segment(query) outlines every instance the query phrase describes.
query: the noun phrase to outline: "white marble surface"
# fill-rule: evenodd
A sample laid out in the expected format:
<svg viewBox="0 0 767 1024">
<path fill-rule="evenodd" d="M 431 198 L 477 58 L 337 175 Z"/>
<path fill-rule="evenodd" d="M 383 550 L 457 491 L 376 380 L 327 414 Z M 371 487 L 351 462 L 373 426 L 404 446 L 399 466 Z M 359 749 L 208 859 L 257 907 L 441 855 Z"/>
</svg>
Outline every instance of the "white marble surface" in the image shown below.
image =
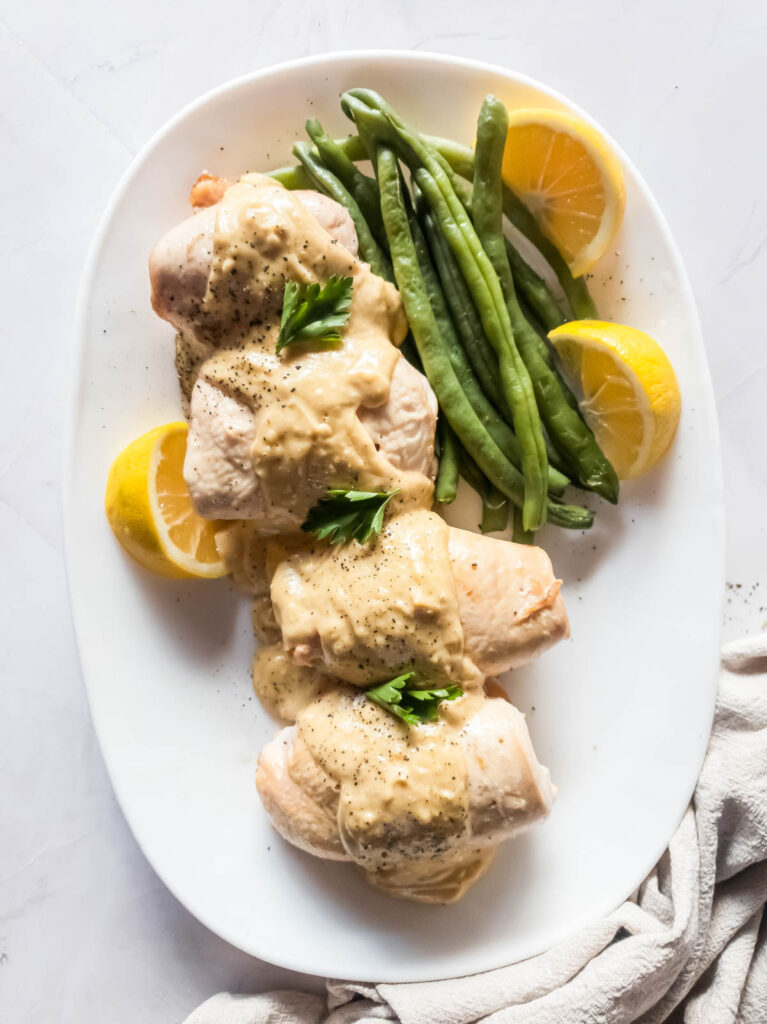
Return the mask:
<svg viewBox="0 0 767 1024">
<path fill-rule="evenodd" d="M 379 0 L 232 0 L 224 6 L 201 0 L 136 0 L 126 2 L 3 0 L 0 5 L 0 279 L 6 312 L 2 343 L 6 369 L 0 379 L 0 554 L 3 571 L 0 746 L 0 1020 L 173 1024 L 214 990 L 319 984 L 250 959 L 217 939 L 175 902 L 147 866 L 116 807 L 89 721 L 68 609 L 62 545 L 59 487 L 74 295 L 87 246 L 106 200 L 132 156 L 163 121 L 195 96 L 226 79 L 277 61 L 317 52 L 373 46 L 440 51 L 481 58 L 521 70 L 561 89 L 593 114 L 625 146 L 652 186 L 680 243 L 700 309 L 721 420 L 728 508 L 728 597 L 725 637 L 763 628 L 767 619 L 767 467 L 764 416 L 767 370 L 763 309 L 767 280 L 767 207 L 763 192 L 767 159 L 763 57 L 767 16 L 764 0 L 581 0 L 475 0 L 469 5 Z"/>
</svg>

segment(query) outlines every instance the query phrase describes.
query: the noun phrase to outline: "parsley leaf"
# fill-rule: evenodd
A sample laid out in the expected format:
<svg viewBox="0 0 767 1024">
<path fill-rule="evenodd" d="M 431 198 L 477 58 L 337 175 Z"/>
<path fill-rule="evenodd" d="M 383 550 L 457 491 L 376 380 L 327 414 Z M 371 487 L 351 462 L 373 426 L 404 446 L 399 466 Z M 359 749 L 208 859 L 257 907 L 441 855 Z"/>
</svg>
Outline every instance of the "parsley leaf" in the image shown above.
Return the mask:
<svg viewBox="0 0 767 1024">
<path fill-rule="evenodd" d="M 311 342 L 315 347 L 328 348 L 337 346 L 342 340 L 340 330 L 346 323 L 349 317 L 353 286 L 353 278 L 332 275 L 322 287 L 319 283 L 300 285 L 292 281 L 286 282 L 280 330 L 276 348 L 277 354 L 292 343 Z"/>
<path fill-rule="evenodd" d="M 319 539 L 328 539 L 330 544 L 342 544 L 354 539 L 364 544 L 375 538 L 382 530 L 385 506 L 400 491 L 378 492 L 332 489 L 311 508 L 301 529 L 313 534 Z"/>
<path fill-rule="evenodd" d="M 410 689 L 406 684 L 417 675 L 413 670 L 365 692 L 368 698 L 409 725 L 415 726 L 436 720 L 440 703 L 445 700 L 452 701 L 463 695 L 463 689 L 457 685 L 450 685 L 442 688 Z"/>
</svg>

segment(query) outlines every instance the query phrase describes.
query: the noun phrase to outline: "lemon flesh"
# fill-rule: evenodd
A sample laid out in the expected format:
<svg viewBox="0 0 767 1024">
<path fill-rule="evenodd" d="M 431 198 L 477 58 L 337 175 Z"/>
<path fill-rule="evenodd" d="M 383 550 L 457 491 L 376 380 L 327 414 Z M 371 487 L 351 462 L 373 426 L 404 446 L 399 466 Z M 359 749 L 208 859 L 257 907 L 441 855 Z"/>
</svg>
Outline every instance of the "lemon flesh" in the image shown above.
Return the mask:
<svg viewBox="0 0 767 1024">
<path fill-rule="evenodd" d="M 119 453 L 109 470 L 105 498 L 105 511 L 113 531 L 125 550 L 144 567 L 160 575 L 178 578 L 216 578 L 227 574 L 227 568 L 216 549 L 216 531 L 220 524 L 200 517 L 194 510 L 183 477 L 183 468 L 188 430 L 186 422 L 177 422 L 158 427 L 139 437 Z"/>
<path fill-rule="evenodd" d="M 621 480 L 637 477 L 655 466 L 669 449 L 677 429 L 681 412 L 681 397 L 678 382 L 672 365 L 661 346 L 650 335 L 629 326 L 594 320 L 569 322 L 551 331 L 548 336 L 561 360 L 565 373 L 574 385 L 582 390 L 581 409 L 601 448 Z"/>
<path fill-rule="evenodd" d="M 503 180 L 531 210 L 542 230 L 557 247 L 567 261 L 574 276 L 579 276 L 591 269 L 609 247 L 619 229 L 625 209 L 625 183 L 619 161 L 600 134 L 588 124 L 571 114 L 545 109 L 522 109 L 509 112 L 509 124 L 502 169 Z"/>
</svg>

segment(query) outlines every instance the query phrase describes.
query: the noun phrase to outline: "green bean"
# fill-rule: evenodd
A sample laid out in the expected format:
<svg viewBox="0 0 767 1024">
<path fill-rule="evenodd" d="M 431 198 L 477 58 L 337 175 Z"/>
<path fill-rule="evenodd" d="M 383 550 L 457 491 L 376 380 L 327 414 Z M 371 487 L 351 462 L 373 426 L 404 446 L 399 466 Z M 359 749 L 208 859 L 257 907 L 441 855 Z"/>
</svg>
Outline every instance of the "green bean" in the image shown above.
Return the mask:
<svg viewBox="0 0 767 1024">
<path fill-rule="evenodd" d="M 519 469 L 521 461 L 521 453 L 518 441 L 510 427 L 502 421 L 479 385 L 456 334 L 439 280 L 432 264 L 425 238 L 415 217 L 408 217 L 409 226 L 426 295 L 433 313 L 445 352 L 463 391 L 477 416 L 504 455 Z"/>
<path fill-rule="evenodd" d="M 415 131 L 408 127 L 387 107 L 384 114 L 401 154 L 410 167 L 414 179 L 434 211 L 473 294 L 486 336 L 498 355 L 502 388 L 512 411 L 516 435 L 521 447 L 524 484 L 523 518 L 527 528 L 533 529 L 543 524 L 546 518 L 547 454 L 533 388 L 527 369 L 516 347 L 502 291 L 496 274 L 481 246 L 470 220 L 440 161 Z M 370 113 L 386 106 L 381 98 L 365 90 L 344 93 L 345 108 L 374 135 L 380 130 L 378 119 L 370 118 Z M 385 137 L 392 137 L 388 130 Z"/>
<path fill-rule="evenodd" d="M 585 507 L 569 505 L 561 502 L 553 498 L 549 498 L 548 505 L 547 522 L 564 528 L 585 530 L 590 528 L 593 524 L 594 518 L 594 513 Z"/>
<path fill-rule="evenodd" d="M 369 263 L 374 273 L 390 282 L 394 280 L 390 260 L 386 254 L 377 243 L 356 201 L 339 179 L 328 169 L 311 149 L 308 143 L 300 142 L 293 145 L 293 152 L 301 162 L 308 175 L 317 188 L 346 208 L 352 219 L 357 235 L 361 257 Z"/>
<path fill-rule="evenodd" d="M 497 384 L 498 364 L 494 352 L 487 342 L 472 299 L 453 256 L 428 209 L 422 216 L 426 233 L 456 328 L 466 352 L 484 391 L 507 422 L 511 422 L 512 418 L 506 401 Z M 549 490 L 553 492 L 552 475 L 559 476 L 560 494 L 565 485 L 566 468 L 561 457 L 546 435 L 544 436 L 550 466 L 549 479 Z M 573 407 L 577 409 L 577 402 L 563 381 L 563 387 Z M 548 349 L 543 341 L 543 350 L 548 354 Z M 561 323 L 561 313 L 557 318 L 557 323 Z M 466 202 L 467 209 L 471 203 Z"/>
<path fill-rule="evenodd" d="M 375 155 L 375 163 L 381 196 L 382 213 L 392 256 L 395 274 L 416 345 L 425 370 L 447 420 L 465 448 L 485 474 L 500 491 L 520 506 L 524 500 L 524 482 L 520 473 L 506 458 L 492 439 L 468 402 L 443 347 L 437 323 L 427 296 L 407 218 L 396 155 L 389 146 L 378 144 Z M 549 498 L 550 520 L 554 524 L 574 529 L 586 529 L 593 523 L 593 514 L 587 509 L 563 505 Z"/>
<path fill-rule="evenodd" d="M 484 490 L 490 485 L 487 479 L 471 457 L 461 445 L 458 450 L 458 462 L 460 475 L 477 494 L 481 496 Z"/>
<path fill-rule="evenodd" d="M 440 504 L 450 504 L 455 500 L 458 481 L 458 440 L 444 417 L 440 416 L 437 429 L 440 450 L 439 455 L 439 466 L 435 486 L 435 500 Z"/>
<path fill-rule="evenodd" d="M 512 278 L 518 303 L 524 317 L 528 323 L 542 339 L 547 338 L 547 333 L 535 311 L 533 310 L 524 296 L 517 288 L 516 281 L 512 272 Z M 547 350 L 547 355 L 550 365 L 552 365 L 550 355 Z"/>
<path fill-rule="evenodd" d="M 424 166 L 412 172 L 440 221 L 443 232 L 453 230 L 453 236 L 448 235 L 465 280 L 470 281 L 485 335 L 495 350 L 498 360 L 500 382 L 504 397 L 511 411 L 515 433 L 520 444 L 525 490 L 524 519 L 531 527 L 541 525 L 545 520 L 545 496 L 548 468 L 547 454 L 533 388 L 526 368 L 517 349 L 505 307 L 497 302 L 498 296 L 502 297 L 497 279 L 492 276 L 492 266 L 483 267 L 486 256 L 466 230 L 461 231 L 460 216 L 465 215 L 462 207 L 450 210 L 438 182 Z"/>
<path fill-rule="evenodd" d="M 482 510 L 481 521 L 479 525 L 482 533 L 497 532 L 505 530 L 507 524 L 510 504 L 508 500 L 485 476 L 471 457 L 457 440 L 457 461 L 459 474 L 480 497 Z M 515 505 L 510 507 L 521 514 L 521 510 Z"/>
<path fill-rule="evenodd" d="M 502 227 L 501 171 L 509 115 L 502 102 L 489 95 L 483 102 L 478 122 L 472 211 L 477 232 L 499 278 L 518 347 L 530 374 L 539 411 L 549 437 L 578 482 L 615 503 L 618 497 L 618 481 L 614 470 L 601 451 L 593 435 L 572 403 L 572 396 L 553 366 L 546 344 L 524 317 L 517 298 L 507 256 Z"/>
<path fill-rule="evenodd" d="M 547 359 L 548 364 L 560 379 L 563 397 L 576 412 L 581 416 L 577 398 L 559 372 L 552 358 L 547 341 L 547 331 L 536 315 L 521 295 L 517 294 L 519 304 L 522 316 L 541 339 L 541 355 Z M 547 449 L 551 463 L 564 473 L 566 472 L 564 460 L 551 442 L 547 434 Z"/>
<path fill-rule="evenodd" d="M 576 319 L 597 319 L 596 308 L 583 277 L 573 278 L 567 263 L 553 242 L 544 235 L 532 213 L 510 188 L 503 186 L 503 213 L 517 229 L 532 242 L 554 271 Z M 451 140 L 427 136 L 426 138 L 448 162 L 455 173 L 468 180 L 473 180 L 475 155 L 471 149 Z"/>
<path fill-rule="evenodd" d="M 477 416 L 502 452 L 517 469 L 521 467 L 521 450 L 518 440 L 508 425 L 500 418 L 480 386 L 457 335 L 440 281 L 431 260 L 427 243 L 420 226 L 414 215 L 409 215 L 409 225 L 425 289 L 448 357 L 461 386 Z M 569 482 L 568 478 L 554 468 L 548 467 L 548 490 L 560 496 Z"/>
<path fill-rule="evenodd" d="M 336 142 L 324 132 L 318 119 L 308 119 L 306 123 L 306 130 L 326 167 L 339 179 L 356 201 L 362 214 L 374 237 L 384 251 L 388 248 L 380 210 L 380 199 L 377 182 L 361 172 Z"/>
<path fill-rule="evenodd" d="M 400 294 L 406 311 L 418 352 L 441 407 L 449 423 L 467 449 L 481 465 L 495 465 L 495 474 L 519 502 L 523 496 L 522 476 L 503 454 L 489 435 L 467 399 L 444 348 L 443 339 L 423 280 L 402 194 L 397 160 L 392 148 L 378 144 L 376 155 L 376 167 L 381 195 L 382 210 Z"/>
<path fill-rule="evenodd" d="M 555 273 L 566 299 L 575 319 L 596 319 L 598 315 L 596 306 L 583 276 L 573 277 L 568 264 L 557 247 L 541 230 L 534 216 L 523 202 L 511 189 L 504 185 L 503 190 L 503 206 L 504 214 L 513 226 L 535 246 Z"/>
<path fill-rule="evenodd" d="M 513 272 L 515 283 L 529 304 L 535 309 L 540 311 L 544 323 L 550 323 L 557 327 L 567 320 L 545 281 L 524 259 L 510 240 L 505 238 L 507 257 Z M 449 163 L 443 159 L 443 163 L 452 174 L 451 181 L 458 197 L 471 217 L 471 194 L 452 172 Z"/>
<path fill-rule="evenodd" d="M 334 139 L 335 143 L 352 162 L 359 162 L 369 159 L 368 149 L 361 133 L 357 135 L 351 135 L 341 139 Z M 434 148 L 436 157 L 450 179 L 452 185 L 457 192 L 462 188 L 460 178 L 464 176 L 458 173 L 435 144 Z M 381 104 L 379 109 L 382 113 L 385 108 L 393 113 L 392 108 L 383 102 L 381 97 L 374 93 L 364 90 L 353 90 L 353 92 L 368 92 L 371 97 L 377 97 Z M 433 140 L 430 136 L 422 134 L 422 138 L 428 142 L 436 141 L 441 144 L 452 145 L 458 145 L 442 139 Z M 344 97 L 342 97 L 342 107 L 348 115 L 354 119 L 350 108 L 345 107 Z"/>
<path fill-rule="evenodd" d="M 370 159 L 370 155 L 362 138 L 358 135 L 350 135 L 342 139 L 338 139 L 334 140 L 347 157 L 354 162 L 366 161 Z"/>
<path fill-rule="evenodd" d="M 547 342 L 547 330 L 535 312 L 529 305 L 523 296 L 517 293 L 517 297 L 522 315 L 539 336 L 542 342 L 541 349 L 542 357 L 544 353 L 548 364 L 559 377 L 564 398 L 580 415 L 578 400 L 563 377 L 559 373 Z M 564 471 L 562 460 L 557 453 L 553 458 L 554 464 Z M 550 459 L 552 459 L 553 446 L 549 442 Z"/>
<path fill-rule="evenodd" d="M 289 166 L 278 168 L 268 172 L 266 176 L 270 177 L 277 181 L 289 190 L 307 189 L 312 187 L 312 182 L 308 175 L 303 167 L 299 166 Z"/>
<path fill-rule="evenodd" d="M 266 176 L 272 177 L 290 190 L 309 188 L 313 186 L 302 166 L 291 165 L 278 168 L 271 171 L 265 172 Z M 353 163 L 369 160 L 369 157 L 362 140 L 359 135 L 352 135 L 345 138 L 332 140 L 338 148 Z"/>
<path fill-rule="evenodd" d="M 490 483 L 465 450 L 459 449 L 458 461 L 460 474 L 479 496 L 482 504 L 482 515 L 480 525 L 481 533 L 499 532 L 505 529 L 508 521 L 509 503 L 505 497 L 494 485 Z M 512 508 L 521 513 L 517 506 L 513 505 Z"/>
<path fill-rule="evenodd" d="M 547 332 L 562 324 L 566 319 L 543 279 L 523 258 L 508 238 L 505 241 L 506 254 L 516 289 L 535 313 Z"/>
<path fill-rule="evenodd" d="M 511 414 L 498 381 L 498 362 L 495 353 L 487 341 L 472 298 L 451 251 L 440 232 L 432 213 L 427 209 L 421 214 L 421 220 L 452 316 L 455 327 L 464 349 L 485 393 L 505 419 L 511 420 Z"/>
<path fill-rule="evenodd" d="M 522 521 L 521 517 L 518 513 L 516 506 L 513 510 L 513 527 L 512 538 L 513 542 L 520 544 L 532 545 L 535 541 L 534 534 L 525 530 Z"/>
<path fill-rule="evenodd" d="M 500 532 L 506 529 L 509 512 L 509 502 L 499 490 L 491 484 L 485 493 L 481 495 L 482 503 L 482 516 L 480 526 L 481 533 Z M 521 509 L 517 512 L 521 517 Z"/>
</svg>

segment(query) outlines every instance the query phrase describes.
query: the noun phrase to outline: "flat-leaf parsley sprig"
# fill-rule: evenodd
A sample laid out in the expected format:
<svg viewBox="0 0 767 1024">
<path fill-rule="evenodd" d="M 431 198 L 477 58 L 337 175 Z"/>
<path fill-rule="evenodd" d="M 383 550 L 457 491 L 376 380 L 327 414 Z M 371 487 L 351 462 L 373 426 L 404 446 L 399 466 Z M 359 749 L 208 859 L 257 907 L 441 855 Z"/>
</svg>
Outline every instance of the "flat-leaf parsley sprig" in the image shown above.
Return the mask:
<svg viewBox="0 0 767 1024">
<path fill-rule="evenodd" d="M 453 684 L 440 688 L 411 688 L 408 684 L 416 679 L 416 671 L 410 671 L 365 692 L 368 698 L 410 726 L 416 726 L 436 720 L 439 713 L 439 706 L 444 700 L 452 701 L 463 695 L 462 687 Z"/>
<path fill-rule="evenodd" d="M 387 505 L 399 491 L 377 492 L 336 489 L 331 489 L 309 511 L 306 519 L 301 528 L 320 539 L 327 539 L 331 545 L 348 543 L 352 538 L 365 545 L 380 534 L 383 525 L 384 511 Z"/>
<path fill-rule="evenodd" d="M 343 340 L 340 332 L 349 319 L 353 287 L 353 278 L 332 275 L 322 287 L 319 283 L 300 285 L 292 281 L 286 282 L 280 330 L 276 348 L 277 355 L 289 345 L 303 342 L 310 343 L 316 347 L 329 348 L 337 346 Z"/>
</svg>

